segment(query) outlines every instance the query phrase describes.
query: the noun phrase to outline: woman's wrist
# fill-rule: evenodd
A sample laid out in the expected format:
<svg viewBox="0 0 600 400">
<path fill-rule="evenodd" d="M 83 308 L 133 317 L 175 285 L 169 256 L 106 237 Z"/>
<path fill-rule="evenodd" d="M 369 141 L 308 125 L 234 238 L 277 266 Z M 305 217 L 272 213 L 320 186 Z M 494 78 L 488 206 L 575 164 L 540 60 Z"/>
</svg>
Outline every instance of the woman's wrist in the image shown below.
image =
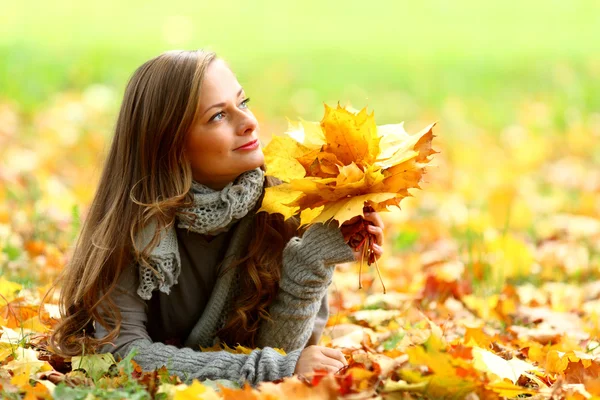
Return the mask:
<svg viewBox="0 0 600 400">
<path fill-rule="evenodd" d="M 297 251 L 308 260 L 312 261 L 311 264 L 315 263 L 319 265 L 319 261 L 328 266 L 340 263 L 349 262 L 354 260 L 354 255 L 352 249 L 346 242 L 342 233 L 335 223 L 324 224 L 322 223 L 315 223 L 309 227 L 301 238 L 293 238 L 294 242 L 293 246 L 297 246 Z"/>
</svg>

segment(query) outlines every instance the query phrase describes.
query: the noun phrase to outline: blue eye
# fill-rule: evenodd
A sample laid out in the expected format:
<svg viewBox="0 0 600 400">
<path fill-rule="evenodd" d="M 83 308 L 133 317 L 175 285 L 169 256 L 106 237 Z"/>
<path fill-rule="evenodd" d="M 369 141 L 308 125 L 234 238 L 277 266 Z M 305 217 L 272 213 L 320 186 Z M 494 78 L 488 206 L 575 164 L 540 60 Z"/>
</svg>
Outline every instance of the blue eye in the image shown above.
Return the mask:
<svg viewBox="0 0 600 400">
<path fill-rule="evenodd" d="M 217 120 L 221 120 L 223 118 L 217 118 L 217 117 L 222 115 L 225 113 L 221 112 L 218 112 L 220 113 L 217 113 L 212 117 L 211 118 L 209 121 Z"/>
<path fill-rule="evenodd" d="M 222 111 L 213 115 L 209 120 L 209 122 L 215 121 L 219 121 L 223 119 L 225 114 L 223 111 Z M 250 98 L 245 98 L 240 104 L 240 108 L 248 109 L 248 103 L 250 100 Z"/>
</svg>

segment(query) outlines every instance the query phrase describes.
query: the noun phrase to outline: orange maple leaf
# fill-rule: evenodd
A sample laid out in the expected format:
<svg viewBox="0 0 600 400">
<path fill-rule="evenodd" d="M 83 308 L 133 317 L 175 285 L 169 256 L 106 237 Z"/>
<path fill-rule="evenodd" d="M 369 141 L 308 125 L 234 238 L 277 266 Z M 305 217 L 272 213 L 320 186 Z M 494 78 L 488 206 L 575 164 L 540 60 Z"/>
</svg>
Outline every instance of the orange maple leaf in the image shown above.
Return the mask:
<svg viewBox="0 0 600 400">
<path fill-rule="evenodd" d="M 301 225 L 336 220 L 341 224 L 357 216 L 362 216 L 364 207 L 368 206 L 377 211 L 386 211 L 389 205 L 398 206 L 404 197 L 410 196 L 409 189 L 418 188 L 431 156 L 437 152 L 430 147 L 433 138 L 432 125 L 416 135 L 407 135 L 401 124 L 376 127 L 374 113 L 368 114 L 366 108 L 358 112 L 353 112 L 339 105 L 335 109 L 325 105 L 325 114 L 320 124 L 301 123 L 288 130 L 288 137 L 275 137 L 264 150 L 268 174 L 280 179 L 285 183 L 267 189 L 259 212 L 281 213 L 286 219 L 299 213 Z"/>
</svg>

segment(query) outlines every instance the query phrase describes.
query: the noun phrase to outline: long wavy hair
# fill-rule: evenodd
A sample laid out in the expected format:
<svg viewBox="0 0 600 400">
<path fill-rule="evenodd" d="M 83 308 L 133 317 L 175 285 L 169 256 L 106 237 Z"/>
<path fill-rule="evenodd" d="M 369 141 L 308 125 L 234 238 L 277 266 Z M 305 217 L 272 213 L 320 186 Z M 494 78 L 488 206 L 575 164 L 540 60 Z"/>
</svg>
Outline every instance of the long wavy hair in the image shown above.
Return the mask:
<svg viewBox="0 0 600 400">
<path fill-rule="evenodd" d="M 177 209 L 191 205 L 192 170 L 184 150 L 186 135 L 195 121 L 203 78 L 208 66 L 216 57 L 213 52 L 197 51 L 169 51 L 144 63 L 134 72 L 127 85 L 115 129 L 115 134 L 101 176 L 98 187 L 76 242 L 72 258 L 55 283 L 60 289 L 59 301 L 61 318 L 50 339 L 50 347 L 57 353 L 67 357 L 95 351 L 98 347 L 115 339 L 120 332 L 121 314 L 110 296 L 126 266 L 133 262 L 148 265 L 148 254 L 158 243 L 161 230 L 174 226 Z M 241 273 L 241 289 L 228 320 L 218 336 L 227 343 L 253 346 L 260 321 L 268 317 L 268 308 L 278 289 L 283 249 L 288 240 L 297 233 L 298 221 L 294 218 L 284 221 L 281 215 L 255 214 L 253 233 L 246 256 L 234 263 Z M 157 226 L 154 237 L 144 249 L 136 249 L 134 237 L 151 220 L 156 220 Z M 100 340 L 93 337 L 93 321 L 102 325 L 109 334 Z M 275 178 L 266 177 L 265 188 L 279 183 Z"/>
</svg>

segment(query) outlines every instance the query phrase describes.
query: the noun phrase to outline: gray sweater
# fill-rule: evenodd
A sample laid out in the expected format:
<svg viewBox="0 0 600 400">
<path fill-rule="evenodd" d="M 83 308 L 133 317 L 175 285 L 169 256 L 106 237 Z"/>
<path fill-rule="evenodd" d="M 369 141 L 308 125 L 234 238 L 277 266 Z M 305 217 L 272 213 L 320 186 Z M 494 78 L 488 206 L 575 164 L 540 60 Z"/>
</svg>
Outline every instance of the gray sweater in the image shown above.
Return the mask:
<svg viewBox="0 0 600 400">
<path fill-rule="evenodd" d="M 234 269 L 218 277 L 203 312 L 194 324 L 182 320 L 183 325 L 191 326 L 182 348 L 154 340 L 147 330 L 148 312 L 157 312 L 136 294 L 139 280 L 135 266 L 128 268 L 119 279 L 117 290 L 110 295 L 121 311 L 122 321 L 119 335 L 113 344 L 107 344 L 98 350 L 124 356 L 134 348 L 138 349 L 134 360 L 145 370 L 154 370 L 166 365 L 170 372 L 184 379 L 226 379 L 236 381 L 241 384 L 246 381 L 254 385 L 262 381 L 276 380 L 293 374 L 299 355 L 307 344 L 316 344 L 328 317 L 326 293 L 332 279 L 335 264 L 353 261 L 355 256 L 337 227 L 314 224 L 300 237 L 294 237 L 287 244 L 283 252 L 283 263 L 279 291 L 269 310 L 272 321 L 261 323 L 257 337 L 258 348 L 249 354 L 233 354 L 225 351 L 201 352 L 199 347 L 211 347 L 216 341 L 216 333 L 223 325 L 230 309 L 236 290 L 236 273 Z M 253 230 L 254 212 L 250 212 L 234 226 L 225 246 L 222 268 L 226 268 L 232 260 L 242 256 L 247 248 Z M 108 333 L 100 324 L 96 324 L 95 338 L 102 338 Z M 284 356 L 272 348 L 282 348 L 288 353 Z M 178 318 L 190 316 L 183 313 Z M 189 296 L 199 296 L 196 292 Z M 154 291 L 153 297 L 160 294 Z"/>
</svg>

